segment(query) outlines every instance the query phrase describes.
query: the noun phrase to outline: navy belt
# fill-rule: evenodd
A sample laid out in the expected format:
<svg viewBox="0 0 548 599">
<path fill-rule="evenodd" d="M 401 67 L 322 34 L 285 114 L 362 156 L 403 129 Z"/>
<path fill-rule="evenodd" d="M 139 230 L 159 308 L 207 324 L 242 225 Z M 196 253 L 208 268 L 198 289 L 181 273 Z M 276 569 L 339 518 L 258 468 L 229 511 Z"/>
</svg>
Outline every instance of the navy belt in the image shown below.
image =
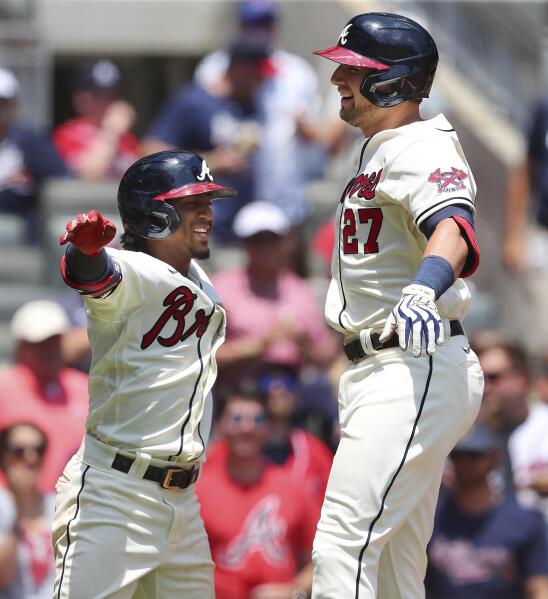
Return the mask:
<svg viewBox="0 0 548 599">
<path fill-rule="evenodd" d="M 362 346 L 360 338 L 358 338 L 344 345 L 344 352 L 347 358 L 351 361 L 359 361 L 367 355 Z M 385 342 L 381 343 L 379 339 L 381 334 L 375 333 L 370 334 L 371 346 L 376 351 L 380 351 L 386 349 L 399 347 L 399 339 L 397 333 L 396 333 Z M 450 336 L 465 335 L 464 328 L 459 320 L 450 320 Z"/>
<path fill-rule="evenodd" d="M 177 488 L 184 489 L 197 481 L 200 469 L 198 465 L 189 469 L 185 469 L 178 467 L 169 467 L 163 468 L 151 465 L 149 465 L 143 476 L 144 479 L 150 480 L 159 483 L 164 489 L 173 489 Z M 112 463 L 112 468 L 127 474 L 136 459 L 117 453 Z"/>
</svg>

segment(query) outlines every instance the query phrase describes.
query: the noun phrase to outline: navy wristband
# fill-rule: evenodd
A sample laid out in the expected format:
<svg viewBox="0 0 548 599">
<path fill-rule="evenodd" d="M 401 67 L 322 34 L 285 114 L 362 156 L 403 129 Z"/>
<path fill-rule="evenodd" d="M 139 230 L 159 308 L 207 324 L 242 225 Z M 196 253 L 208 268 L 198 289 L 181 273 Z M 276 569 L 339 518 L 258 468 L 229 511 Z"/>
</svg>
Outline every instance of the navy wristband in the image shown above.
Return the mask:
<svg viewBox="0 0 548 599">
<path fill-rule="evenodd" d="M 449 262 L 444 258 L 440 256 L 430 255 L 423 259 L 413 281 L 413 284 L 420 284 L 432 288 L 435 292 L 436 300 L 453 284 L 455 279 L 453 270 Z"/>
</svg>

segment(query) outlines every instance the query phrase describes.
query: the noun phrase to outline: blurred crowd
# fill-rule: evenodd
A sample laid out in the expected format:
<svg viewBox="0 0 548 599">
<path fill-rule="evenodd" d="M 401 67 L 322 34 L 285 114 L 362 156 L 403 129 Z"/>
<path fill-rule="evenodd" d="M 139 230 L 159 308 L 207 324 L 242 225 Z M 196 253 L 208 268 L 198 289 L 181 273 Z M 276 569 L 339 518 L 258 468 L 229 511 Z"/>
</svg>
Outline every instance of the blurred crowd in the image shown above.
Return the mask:
<svg viewBox="0 0 548 599">
<path fill-rule="evenodd" d="M 197 489 L 216 567 L 216 586 L 218 599 L 290 599 L 296 590 L 311 588 L 310 550 L 337 441 L 337 383 L 345 364 L 339 339 L 326 326 L 319 294 L 309 278 L 307 264 L 314 251 L 329 264 L 334 228 L 329 224 L 310 235 L 303 228 L 310 210 L 303 190 L 306 181 L 321 177 L 331 157 L 340 151 L 349 153 L 354 134 L 335 116 L 324 118 L 320 108 L 331 100 L 320 97 L 315 71 L 307 61 L 277 46 L 278 13 L 273 2 L 248 0 L 237 6 L 238 34 L 228 47 L 204 57 L 187 83 L 163 104 L 141 140 L 132 131 L 139 116 L 128 99 L 122 98 L 120 69 L 109 59 L 79 65 L 71 79 L 73 117 L 46 136 L 15 120 L 20 87 L 12 72 L 0 68 L 0 212 L 18 215 L 25 223 L 25 243 L 40 245 L 38 222 L 40 186 L 49 177 L 69 177 L 92 181 L 116 180 L 139 156 L 169 148 L 188 148 L 202 155 L 220 183 L 238 190 L 237 201 L 215 203 L 213 282 L 228 311 L 227 340 L 217 354 L 219 373 L 216 391 L 215 433 Z M 497 331 L 478 331 L 470 341 L 484 370 L 485 394 L 477 423 L 448 458 L 430 547 L 426 585 L 428 598 L 548 598 L 548 358 L 546 306 L 548 295 L 548 107 L 543 103 L 535 115 L 527 161 L 512 173 L 508 185 L 508 225 L 503 247 L 506 268 L 520 280 L 528 310 L 519 326 L 529 334 L 526 346 L 510 342 Z M 13 316 L 10 329 L 15 345 L 13 363 L 0 372 L 0 599 L 50 597 L 54 562 L 50 540 L 55 484 L 65 464 L 81 443 L 87 411 L 87 372 L 91 358 L 85 330 L 85 315 L 78 295 L 25 303 Z M 238 263 L 226 265 L 221 257 L 237 248 Z"/>
</svg>

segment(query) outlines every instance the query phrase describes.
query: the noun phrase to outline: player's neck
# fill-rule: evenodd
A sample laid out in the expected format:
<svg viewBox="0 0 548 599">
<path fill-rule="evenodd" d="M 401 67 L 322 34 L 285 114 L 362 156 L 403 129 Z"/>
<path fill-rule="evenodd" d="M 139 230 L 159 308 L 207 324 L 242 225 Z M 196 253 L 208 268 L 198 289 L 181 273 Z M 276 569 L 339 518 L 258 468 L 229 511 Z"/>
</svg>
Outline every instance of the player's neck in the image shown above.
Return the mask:
<svg viewBox="0 0 548 599">
<path fill-rule="evenodd" d="M 166 263 L 185 276 L 188 274 L 190 266 L 191 258 L 190 253 L 182 253 L 178 247 L 173 245 L 164 243 L 164 240 L 158 241 L 147 240 L 147 252 L 153 257 Z"/>
<path fill-rule="evenodd" d="M 482 514 L 492 508 L 499 500 L 498 494 L 492 490 L 487 480 L 483 480 L 474 484 L 459 487 L 455 489 L 454 494 L 455 501 L 460 510 L 468 514 Z"/>
<path fill-rule="evenodd" d="M 419 111 L 419 104 L 415 102 L 406 102 L 391 108 L 381 108 L 376 111 L 365 121 L 359 126 L 365 137 L 370 137 L 382 131 L 394 129 L 422 120 Z"/>
</svg>

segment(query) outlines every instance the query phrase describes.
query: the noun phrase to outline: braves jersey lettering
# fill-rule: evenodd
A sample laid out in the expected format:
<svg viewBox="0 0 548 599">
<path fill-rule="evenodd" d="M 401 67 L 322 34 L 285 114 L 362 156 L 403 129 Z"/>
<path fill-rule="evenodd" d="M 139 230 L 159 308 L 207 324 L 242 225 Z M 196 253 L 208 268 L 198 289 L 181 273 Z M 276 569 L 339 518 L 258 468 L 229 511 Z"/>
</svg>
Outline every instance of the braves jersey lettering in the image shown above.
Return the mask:
<svg viewBox="0 0 548 599">
<path fill-rule="evenodd" d="M 355 195 L 360 198 L 370 200 L 374 198 L 377 186 L 380 180 L 382 173 L 382 168 L 377 172 L 373 172 L 370 174 L 365 173 L 354 178 L 348 183 L 341 197 L 341 203 L 344 202 L 345 196 L 351 197 Z"/>
<path fill-rule="evenodd" d="M 220 564 L 227 569 L 238 569 L 249 555 L 254 552 L 258 552 L 267 563 L 278 566 L 287 559 L 287 548 L 285 540 L 287 526 L 285 520 L 281 517 L 279 512 L 281 503 L 279 497 L 272 495 L 265 497 L 252 508 L 244 522 L 240 534 L 231 541 L 224 550 L 219 553 L 218 559 Z"/>
<path fill-rule="evenodd" d="M 197 298 L 188 287 L 183 286 L 175 289 L 164 300 L 163 305 L 168 306 L 153 326 L 143 337 L 141 344 L 141 349 L 146 349 L 157 339 L 158 343 L 165 347 L 170 347 L 196 333 L 197 337 L 202 337 L 208 325 L 209 318 L 203 309 L 199 309 L 195 315 L 195 321 L 190 327 L 185 330 L 186 321 L 185 320 L 186 315 L 191 311 Z M 173 334 L 168 337 L 163 337 L 159 336 L 166 325 L 172 318 L 178 323 Z"/>
<path fill-rule="evenodd" d="M 203 271 L 192 261 L 187 277 L 167 268 L 165 263 L 143 253 L 105 248 L 121 269 L 122 279 L 114 291 L 102 300 L 85 296 L 90 338 L 94 356 L 89 379 L 90 407 L 86 431 L 99 440 L 112 445 L 142 451 L 155 457 L 184 463 L 200 459 L 203 455 L 209 434 L 212 410 L 211 390 L 217 371 L 214 355 L 224 338 L 225 312 L 215 291 Z M 153 430 L 149 415 L 152 410 L 155 414 Z"/>
<path fill-rule="evenodd" d="M 359 145 L 353 178 L 348 182 L 338 205 L 335 221 L 337 241 L 332 262 L 332 277 L 327 296 L 325 312 L 328 323 L 336 330 L 348 336 L 355 336 L 363 329 L 381 330 L 389 313 L 400 299 L 402 289 L 412 281 L 422 259 L 427 240 L 420 229 L 421 223 L 440 209 L 452 205 L 461 206 L 474 213 L 475 183 L 456 134 L 442 114 L 433 119 L 415 122 L 395 129 L 380 132 Z M 462 279 L 458 279 L 435 303 L 442 319 L 462 319 L 466 314 L 470 298 L 469 290 Z M 440 163 L 453 166 L 441 168 Z"/>
<path fill-rule="evenodd" d="M 512 555 L 507 547 L 501 546 L 489 546 L 483 547 L 474 545 L 473 543 L 463 539 L 450 539 L 440 536 L 434 540 L 429 552 L 430 558 L 436 566 L 440 570 L 456 585 L 464 585 L 476 583 L 484 583 L 497 578 L 501 578 L 505 580 L 513 580 L 517 578 L 518 573 L 514 563 Z"/>
</svg>

